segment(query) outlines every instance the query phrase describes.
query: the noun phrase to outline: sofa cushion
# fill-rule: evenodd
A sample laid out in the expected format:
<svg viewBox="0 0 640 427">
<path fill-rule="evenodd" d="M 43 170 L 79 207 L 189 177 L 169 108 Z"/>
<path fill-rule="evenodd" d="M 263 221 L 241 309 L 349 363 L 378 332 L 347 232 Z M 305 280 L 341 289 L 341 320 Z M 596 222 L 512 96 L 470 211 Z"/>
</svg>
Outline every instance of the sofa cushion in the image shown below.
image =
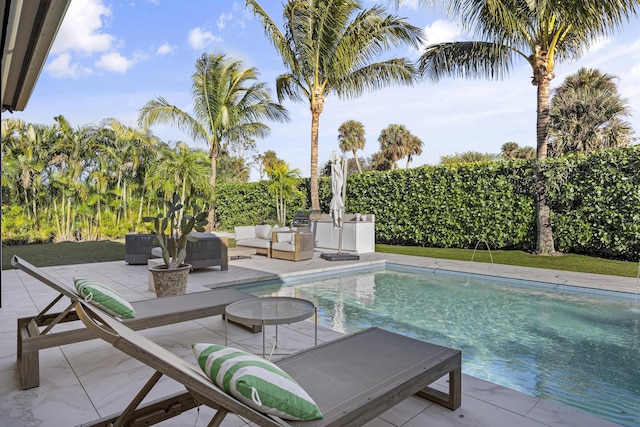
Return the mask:
<svg viewBox="0 0 640 427">
<path fill-rule="evenodd" d="M 285 232 L 283 233 L 277 233 L 276 236 L 276 241 L 280 243 L 281 242 L 287 242 L 293 244 L 295 243 L 295 233 Z"/>
<path fill-rule="evenodd" d="M 256 235 L 255 231 L 256 227 L 254 226 L 235 226 L 234 229 L 235 237 L 236 241 L 246 239 L 255 239 Z"/>
<path fill-rule="evenodd" d="M 256 225 L 255 228 L 255 237 L 259 239 L 266 239 L 271 240 L 271 232 L 272 226 L 268 224 L 264 224 L 266 225 Z"/>
<path fill-rule="evenodd" d="M 295 247 L 291 242 L 287 241 L 283 242 L 277 242 L 272 244 L 272 249 L 282 251 L 293 252 L 295 251 Z"/>
<path fill-rule="evenodd" d="M 268 240 L 262 239 L 252 238 L 250 239 L 245 239 L 237 240 L 236 238 L 236 246 L 245 246 L 259 248 L 267 248 L 267 249 L 271 247 L 271 242 Z"/>
</svg>

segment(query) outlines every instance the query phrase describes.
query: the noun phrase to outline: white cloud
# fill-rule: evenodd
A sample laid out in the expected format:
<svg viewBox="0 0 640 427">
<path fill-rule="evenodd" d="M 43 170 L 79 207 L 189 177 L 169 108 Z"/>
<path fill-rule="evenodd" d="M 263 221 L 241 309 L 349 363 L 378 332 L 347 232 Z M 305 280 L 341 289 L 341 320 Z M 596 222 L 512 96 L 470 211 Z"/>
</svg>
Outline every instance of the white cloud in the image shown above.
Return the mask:
<svg viewBox="0 0 640 427">
<path fill-rule="evenodd" d="M 219 30 L 223 30 L 225 28 L 228 21 L 232 20 L 233 16 L 230 12 L 226 12 L 228 13 L 222 13 L 219 17 L 217 22 L 217 26 Z"/>
<path fill-rule="evenodd" d="M 406 7 L 410 9 L 414 10 L 418 9 L 419 5 L 419 1 L 417 0 L 404 0 L 400 1 L 400 7 Z"/>
<path fill-rule="evenodd" d="M 158 55 L 162 55 L 171 54 L 175 52 L 177 48 L 175 45 L 171 45 L 168 43 L 164 43 L 157 49 L 156 54 Z"/>
<path fill-rule="evenodd" d="M 48 64 L 45 69 L 55 78 L 77 78 L 83 75 L 90 74 L 91 70 L 82 68 L 78 62 L 72 63 L 72 55 L 69 53 L 64 53 L 59 55 L 51 61 Z"/>
<path fill-rule="evenodd" d="M 71 2 L 64 19 L 51 51 L 52 54 L 73 51 L 86 55 L 108 51 L 111 47 L 115 37 L 103 31 L 104 21 L 111 17 L 111 9 L 103 3 L 103 0 L 75 0 Z"/>
<path fill-rule="evenodd" d="M 426 45 L 429 45 L 439 43 L 453 42 L 459 40 L 463 33 L 461 27 L 454 22 L 442 20 L 437 20 L 426 27 L 424 31 L 426 36 Z"/>
<path fill-rule="evenodd" d="M 197 26 L 196 28 L 191 31 L 188 36 L 188 41 L 190 46 L 195 49 L 202 49 L 214 43 L 218 43 L 222 42 L 222 39 L 213 35 L 211 32 L 205 31 Z"/>
<path fill-rule="evenodd" d="M 588 50 L 588 53 L 591 54 L 599 51 L 603 49 L 609 45 L 613 42 L 613 39 L 609 37 L 605 37 L 594 41 Z"/>
<path fill-rule="evenodd" d="M 120 73 L 124 73 L 130 68 L 137 62 L 135 59 L 128 59 L 117 52 L 108 52 L 110 53 L 103 54 L 98 61 L 95 62 L 96 67 L 104 69 L 110 71 Z"/>
</svg>

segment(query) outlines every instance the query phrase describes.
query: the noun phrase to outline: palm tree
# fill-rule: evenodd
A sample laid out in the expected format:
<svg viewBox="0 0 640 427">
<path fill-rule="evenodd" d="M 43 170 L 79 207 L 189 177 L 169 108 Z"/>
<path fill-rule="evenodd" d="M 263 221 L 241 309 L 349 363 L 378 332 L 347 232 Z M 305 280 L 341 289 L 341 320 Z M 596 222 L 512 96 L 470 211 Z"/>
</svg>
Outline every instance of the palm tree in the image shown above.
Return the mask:
<svg viewBox="0 0 640 427">
<path fill-rule="evenodd" d="M 407 159 L 407 163 L 406 164 L 405 169 L 408 169 L 413 159 L 413 156 L 418 156 L 422 154 L 423 150 L 422 148 L 424 144 L 422 140 L 412 134 L 407 140 L 405 144 L 405 151 Z"/>
<path fill-rule="evenodd" d="M 289 0 L 284 7 L 283 18 L 284 32 L 281 31 L 256 0 L 246 0 L 261 22 L 268 37 L 281 57 L 288 72 L 278 76 L 276 84 L 278 99 L 290 98 L 295 101 L 308 100 L 311 113 L 311 150 L 310 183 L 312 210 L 319 210 L 318 185 L 318 140 L 319 120 L 326 98 L 333 93 L 344 99 L 352 99 L 367 91 L 375 90 L 393 84 L 413 84 L 415 76 L 415 69 L 412 63 L 404 58 L 395 58 L 377 62 L 371 61 L 392 47 L 411 46 L 417 48 L 422 40 L 422 30 L 409 24 L 405 20 L 389 14 L 379 5 L 363 11 L 358 0 Z"/>
<path fill-rule="evenodd" d="M 449 12 L 458 17 L 463 26 L 474 33 L 478 40 L 435 44 L 427 47 L 419 62 L 421 73 L 435 81 L 444 76 L 501 78 L 513 69 L 516 59 L 521 58 L 528 62 L 533 72 L 532 82 L 537 88 L 537 155 L 535 187 L 534 192 L 537 210 L 536 221 L 537 236 L 536 243 L 536 254 L 549 255 L 555 253 L 550 217 L 549 202 L 540 162 L 547 157 L 547 144 L 549 125 L 550 82 L 554 76 L 554 68 L 557 61 L 563 61 L 578 58 L 593 41 L 611 34 L 637 12 L 638 0 L 585 0 L 577 1 L 555 0 L 488 0 L 484 1 L 464 0 L 452 0 L 447 2 Z M 430 3 L 445 3 L 438 0 L 431 0 Z"/>
<path fill-rule="evenodd" d="M 288 201 L 292 200 L 294 196 L 300 196 L 302 192 L 298 189 L 298 185 L 300 178 L 300 169 L 291 169 L 287 163 L 276 163 L 272 166 L 266 168 L 266 172 L 270 179 L 267 189 L 270 194 L 276 199 L 276 210 L 278 222 L 285 227 L 287 212 L 286 208 Z"/>
<path fill-rule="evenodd" d="M 521 147 L 515 142 L 510 141 L 503 144 L 501 150 L 500 157 L 506 160 L 517 159 L 532 159 L 536 157 L 536 152 L 535 148 L 531 146 L 527 146 Z"/>
<path fill-rule="evenodd" d="M 395 170 L 397 167 L 397 160 L 404 158 L 407 154 L 407 149 L 406 145 L 413 137 L 404 125 L 392 124 L 382 130 L 378 140 L 381 151 L 387 159 L 389 159 L 392 163 L 391 170 Z"/>
<path fill-rule="evenodd" d="M 255 137 L 266 137 L 271 129 L 261 121 L 267 119 L 281 122 L 288 120 L 288 112 L 279 104 L 271 101 L 269 90 L 265 82 L 258 82 L 258 73 L 255 67 L 245 68 L 243 61 L 232 59 L 221 53 L 202 54 L 196 62 L 196 69 L 192 77 L 192 94 L 194 102 L 192 115 L 167 102 L 164 98 L 160 97 L 150 101 L 139 111 L 138 124 L 145 128 L 158 123 L 170 123 L 187 133 L 196 141 L 204 141 L 208 144 L 211 161 L 210 185 L 213 193 L 216 185 L 217 159 L 225 143 L 233 141 L 247 141 Z M 207 228 L 209 232 L 214 220 L 214 206 L 211 202 Z"/>
<path fill-rule="evenodd" d="M 501 147 L 501 155 L 504 159 L 508 160 L 516 158 L 516 154 L 520 147 L 519 147 L 518 143 L 511 141 L 504 143 Z"/>
<path fill-rule="evenodd" d="M 578 72 L 567 77 L 561 86 L 555 89 L 551 103 L 550 118 L 550 147 L 551 155 L 558 155 L 569 152 L 578 152 L 589 153 L 597 150 L 629 145 L 632 140 L 633 130 L 630 124 L 620 117 L 630 115 L 629 103 L 619 95 L 613 75 L 603 73 L 596 69 L 581 68 Z"/>
<path fill-rule="evenodd" d="M 339 146 L 342 152 L 345 153 L 350 150 L 353 154 L 357 168 L 359 173 L 361 173 L 362 169 L 358 159 L 357 152 L 359 150 L 363 150 L 366 142 L 365 136 L 364 126 L 360 121 L 350 120 L 343 123 L 338 130 L 339 134 L 338 136 Z"/>
</svg>

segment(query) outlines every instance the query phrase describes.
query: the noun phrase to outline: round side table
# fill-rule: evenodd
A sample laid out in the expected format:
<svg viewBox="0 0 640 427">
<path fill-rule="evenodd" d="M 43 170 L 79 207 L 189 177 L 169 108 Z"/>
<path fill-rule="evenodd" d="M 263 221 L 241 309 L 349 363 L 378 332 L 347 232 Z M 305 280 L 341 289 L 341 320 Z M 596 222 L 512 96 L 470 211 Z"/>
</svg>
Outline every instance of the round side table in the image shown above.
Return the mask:
<svg viewBox="0 0 640 427">
<path fill-rule="evenodd" d="M 317 345 L 317 310 L 314 303 L 305 299 L 289 297 L 264 297 L 239 301 L 228 305 L 225 309 L 225 345 L 227 345 L 228 339 L 228 322 L 229 320 L 250 326 L 262 325 L 262 334 L 263 348 L 262 357 L 265 358 L 265 325 L 276 325 L 276 336 L 274 346 L 277 346 L 278 336 L 278 325 L 285 324 L 289 324 L 304 320 L 314 316 L 315 330 L 315 345 Z"/>
</svg>

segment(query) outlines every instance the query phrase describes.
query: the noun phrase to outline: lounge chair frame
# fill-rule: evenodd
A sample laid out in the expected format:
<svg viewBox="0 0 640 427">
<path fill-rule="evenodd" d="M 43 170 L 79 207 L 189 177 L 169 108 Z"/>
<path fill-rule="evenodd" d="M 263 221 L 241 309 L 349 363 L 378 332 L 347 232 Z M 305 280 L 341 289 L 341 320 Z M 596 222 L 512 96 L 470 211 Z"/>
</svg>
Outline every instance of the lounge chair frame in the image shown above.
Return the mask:
<svg viewBox="0 0 640 427">
<path fill-rule="evenodd" d="M 17 319 L 17 360 L 23 389 L 38 387 L 40 382 L 39 367 L 39 350 L 94 339 L 95 335 L 85 328 L 59 330 L 57 326 L 80 319 L 74 309 L 75 304 L 80 298 L 75 290 L 19 257 L 14 256 L 11 261 L 13 266 L 23 271 L 60 293 L 44 309 L 34 316 Z M 224 314 L 224 309 L 228 304 L 245 299 L 257 297 L 231 288 L 219 288 L 213 290 L 132 302 L 136 314 L 135 318 L 123 320 L 125 324 L 133 330 L 147 329 L 211 316 Z M 71 302 L 61 313 L 50 313 L 51 309 L 59 302 L 67 299 Z M 259 327 L 252 331 L 260 331 Z"/>
<path fill-rule="evenodd" d="M 203 404 L 218 410 L 208 425 L 212 427 L 219 426 L 227 414 L 234 413 L 260 426 L 357 426 L 366 423 L 403 400 L 414 395 L 430 400 L 455 411 L 461 404 L 461 351 L 420 341 L 376 328 L 372 328 L 334 340 L 287 357 L 275 362 L 302 385 L 324 413 L 322 419 L 310 421 L 287 421 L 260 413 L 229 396 L 207 379 L 200 368 L 175 355 L 97 308 L 79 300 L 76 304 L 76 311 L 89 330 L 115 347 L 155 370 L 154 374 L 123 412 L 83 425 L 86 427 L 107 426 L 151 425 L 178 415 L 182 412 Z M 163 374 L 185 386 L 186 391 L 142 406 L 138 406 Z M 449 380 L 448 393 L 433 389 L 429 385 L 447 374 Z"/>
</svg>

